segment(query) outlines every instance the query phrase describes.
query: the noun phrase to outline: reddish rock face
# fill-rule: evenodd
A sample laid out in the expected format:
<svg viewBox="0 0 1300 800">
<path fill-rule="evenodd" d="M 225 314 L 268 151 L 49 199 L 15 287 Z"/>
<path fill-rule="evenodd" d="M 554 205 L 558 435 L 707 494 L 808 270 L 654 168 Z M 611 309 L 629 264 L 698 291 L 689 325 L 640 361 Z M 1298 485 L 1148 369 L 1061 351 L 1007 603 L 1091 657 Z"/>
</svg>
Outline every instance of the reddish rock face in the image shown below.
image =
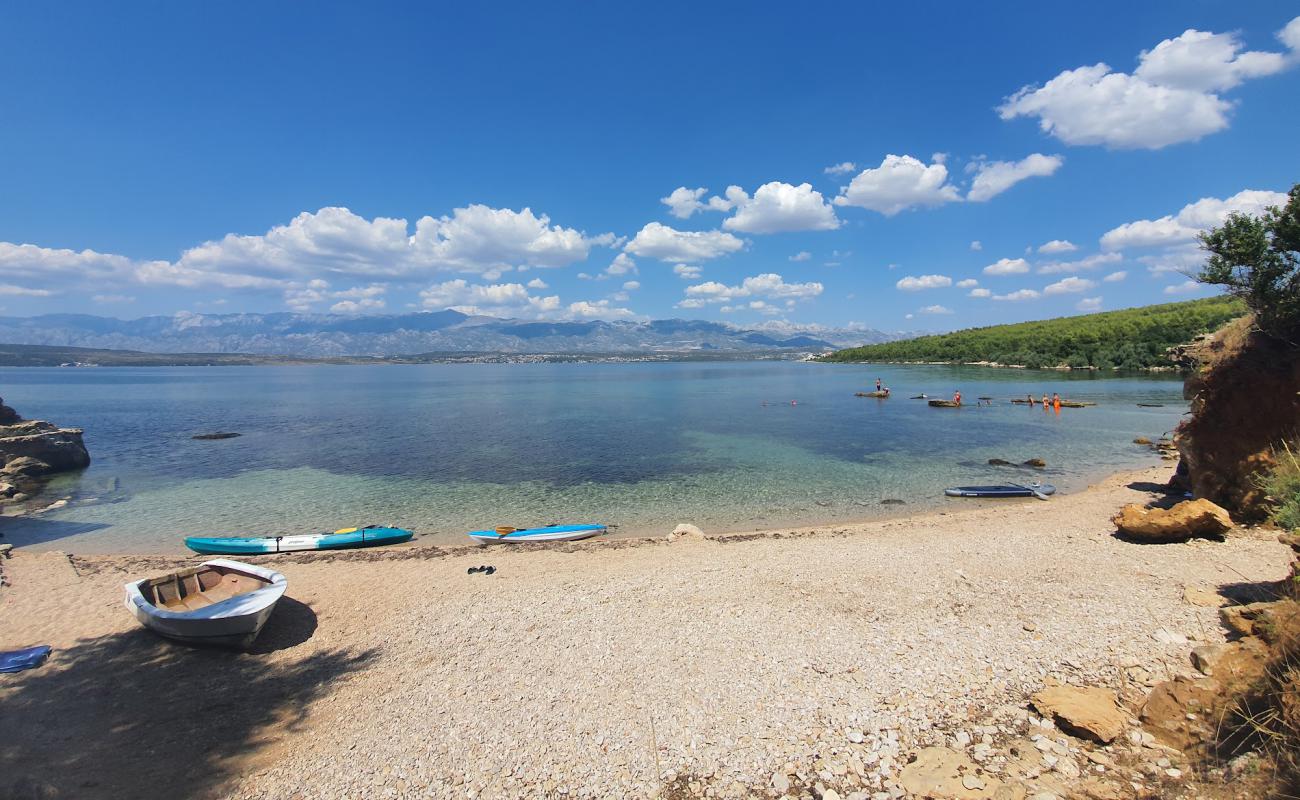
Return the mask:
<svg viewBox="0 0 1300 800">
<path fill-rule="evenodd" d="M 1184 392 L 1191 402 L 1192 415 L 1176 430 L 1175 440 L 1188 472 L 1188 483 L 1196 496 L 1207 498 L 1229 510 L 1241 522 L 1261 521 L 1268 513 L 1266 497 L 1256 477 L 1274 465 L 1273 452 L 1283 441 L 1293 441 L 1300 433 L 1300 348 L 1251 332 L 1248 319 L 1232 323 L 1211 337 L 1188 349 L 1196 369 L 1186 379 Z"/>
</svg>

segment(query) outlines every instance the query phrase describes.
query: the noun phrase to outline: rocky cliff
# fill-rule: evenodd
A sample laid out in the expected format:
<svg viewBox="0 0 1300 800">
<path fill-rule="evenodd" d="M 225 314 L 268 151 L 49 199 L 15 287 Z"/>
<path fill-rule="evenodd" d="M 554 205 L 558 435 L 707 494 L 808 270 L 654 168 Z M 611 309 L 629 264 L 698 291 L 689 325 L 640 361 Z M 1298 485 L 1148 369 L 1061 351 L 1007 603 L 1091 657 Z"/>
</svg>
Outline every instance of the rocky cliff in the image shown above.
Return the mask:
<svg viewBox="0 0 1300 800">
<path fill-rule="evenodd" d="M 1185 383 L 1185 394 L 1190 401 L 1191 416 L 1178 427 L 1175 437 L 1193 493 L 1227 508 L 1238 521 L 1259 521 L 1268 515 L 1267 498 L 1258 478 L 1274 466 L 1274 450 L 1295 442 L 1300 431 L 1300 348 L 1255 332 L 1249 318 L 1243 318 L 1194 343 L 1177 355 L 1192 369 Z"/>
<path fill-rule="evenodd" d="M 0 398 L 0 505 L 25 500 L 39 491 L 50 476 L 59 473 L 84 468 L 90 464 L 90 458 L 82 439 L 83 430 L 74 428 L 61 428 L 48 422 L 35 420 L 24 420 Z"/>
</svg>

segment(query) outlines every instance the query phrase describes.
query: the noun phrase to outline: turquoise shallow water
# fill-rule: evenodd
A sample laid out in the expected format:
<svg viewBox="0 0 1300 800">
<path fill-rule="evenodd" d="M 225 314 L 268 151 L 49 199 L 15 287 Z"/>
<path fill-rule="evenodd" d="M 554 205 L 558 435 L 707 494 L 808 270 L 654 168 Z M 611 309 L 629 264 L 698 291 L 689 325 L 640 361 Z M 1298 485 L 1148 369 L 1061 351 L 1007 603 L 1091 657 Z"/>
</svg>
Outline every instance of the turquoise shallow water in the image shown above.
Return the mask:
<svg viewBox="0 0 1300 800">
<path fill-rule="evenodd" d="M 0 396 L 26 416 L 84 428 L 93 467 L 54 486 L 77 498 L 70 507 L 33 519 L 0 519 L 0 531 L 15 545 L 79 552 L 180 552 L 185 535 L 234 535 L 314 532 L 376 521 L 409 527 L 439 543 L 467 542 L 462 531 L 504 524 L 523 526 L 556 522 L 613 522 L 620 534 L 664 533 L 678 522 L 693 522 L 712 532 L 890 516 L 960 502 L 942 499 L 946 485 L 1043 479 L 1070 491 L 1118 469 L 1155 463 L 1151 451 L 1131 444 L 1134 436 L 1168 433 L 1186 409 L 1177 378 L 1096 376 L 969 367 L 828 365 L 788 362 L 366 366 L 223 368 L 0 369 Z M 1011 404 L 1009 398 L 1052 391 L 1099 406 L 1054 414 Z M 959 387 L 969 403 L 982 394 L 995 398 L 994 405 L 935 410 L 910 395 L 948 396 Z M 1037 456 L 1050 464 L 1041 471 L 988 466 L 994 457 L 1017 462 Z M 889 400 L 856 398 L 880 376 L 895 392 Z M 194 442 L 193 433 L 239 431 L 241 438 Z"/>
</svg>

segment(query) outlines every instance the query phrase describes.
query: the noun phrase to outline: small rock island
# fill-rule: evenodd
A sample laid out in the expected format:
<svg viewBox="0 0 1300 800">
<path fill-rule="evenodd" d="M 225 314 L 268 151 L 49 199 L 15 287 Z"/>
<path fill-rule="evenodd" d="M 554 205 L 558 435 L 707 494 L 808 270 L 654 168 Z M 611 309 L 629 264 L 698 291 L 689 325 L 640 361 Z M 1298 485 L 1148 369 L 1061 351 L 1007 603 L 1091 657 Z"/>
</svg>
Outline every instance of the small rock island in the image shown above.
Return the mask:
<svg viewBox="0 0 1300 800">
<path fill-rule="evenodd" d="M 38 493 L 54 474 L 86 468 L 90 462 L 90 456 L 82 440 L 83 432 L 80 428 L 61 428 L 49 422 L 37 420 L 25 420 L 0 397 L 0 505 L 25 501 Z"/>
</svg>

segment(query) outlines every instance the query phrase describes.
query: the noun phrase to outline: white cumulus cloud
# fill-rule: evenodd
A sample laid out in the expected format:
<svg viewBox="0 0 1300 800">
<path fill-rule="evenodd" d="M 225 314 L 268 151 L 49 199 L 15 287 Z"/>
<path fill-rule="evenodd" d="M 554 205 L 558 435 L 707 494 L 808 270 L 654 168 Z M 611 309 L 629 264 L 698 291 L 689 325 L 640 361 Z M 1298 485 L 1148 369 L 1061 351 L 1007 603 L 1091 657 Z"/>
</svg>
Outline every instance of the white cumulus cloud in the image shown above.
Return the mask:
<svg viewBox="0 0 1300 800">
<path fill-rule="evenodd" d="M 987 201 L 1022 181 L 1032 177 L 1043 177 L 1052 175 L 1060 168 L 1064 159 L 1060 156 L 1034 153 L 1018 161 L 1004 161 L 982 162 L 975 165 L 975 176 L 966 197 L 969 201 L 980 202 Z"/>
<path fill-rule="evenodd" d="M 1278 36 L 1292 51 L 1292 57 L 1270 52 L 1246 51 L 1235 34 L 1214 34 L 1189 29 L 1175 39 L 1167 39 L 1141 54 L 1134 74 L 1114 71 L 1104 63 L 1064 71 L 1041 86 L 1027 85 L 1007 99 L 997 110 L 1006 121 L 1020 116 L 1037 117 L 1041 130 L 1067 143 L 1077 145 L 1101 145 L 1118 149 L 1156 149 L 1180 142 L 1193 141 L 1228 127 L 1232 103 L 1217 94 L 1247 79 L 1277 72 L 1294 62 L 1294 19 Z"/>
<path fill-rule="evenodd" d="M 728 187 L 728 201 L 734 209 L 734 215 L 723 222 L 723 227 L 729 230 L 759 234 L 836 229 L 840 224 L 831 206 L 824 200 L 823 195 L 806 182 L 797 186 L 774 181 L 761 185 L 751 197 L 739 187 Z"/>
<path fill-rule="evenodd" d="M 992 296 L 991 291 L 985 288 L 974 288 L 969 293 L 969 297 L 982 298 L 987 298 Z"/>
<path fill-rule="evenodd" d="M 666 261 L 678 262 L 713 259 L 744 249 L 744 241 L 729 233 L 721 231 L 690 232 L 677 230 L 657 222 L 650 222 L 644 226 L 625 247 L 626 251 L 634 255 Z"/>
<path fill-rule="evenodd" d="M 973 279 L 964 279 L 956 283 L 955 286 L 962 289 L 971 288 L 978 286 L 978 280 L 971 278 Z"/>
<path fill-rule="evenodd" d="M 954 313 L 951 309 L 941 305 L 936 304 L 920 308 L 918 313 L 934 315 L 945 315 Z"/>
<path fill-rule="evenodd" d="M 1112 283 L 1116 282 L 1120 282 L 1126 279 L 1128 275 L 1127 271 L 1121 271 L 1123 270 L 1110 273 L 1103 278 L 1103 282 L 1108 282 Z"/>
<path fill-rule="evenodd" d="M 896 288 L 905 291 L 917 291 L 929 289 L 949 287 L 953 284 L 951 277 L 937 274 L 929 274 L 918 276 L 907 276 L 896 282 Z"/>
<path fill-rule="evenodd" d="M 1040 296 L 1039 292 L 1031 289 L 1022 289 L 1007 294 L 997 295 L 993 295 L 992 299 L 1000 301 L 1008 301 L 1015 302 L 1036 299 Z"/>
<path fill-rule="evenodd" d="M 846 161 L 830 166 L 824 169 L 824 174 L 836 176 L 847 174 L 854 172 L 857 168 L 854 162 Z"/>
<path fill-rule="evenodd" d="M 1044 288 L 1043 294 L 1051 295 L 1083 292 L 1096 287 L 1097 282 L 1075 276 L 1071 276 L 1051 284 Z"/>
<path fill-rule="evenodd" d="M 457 279 L 430 286 L 419 293 L 423 307 L 433 309 L 451 308 L 463 313 L 510 317 L 536 317 L 548 312 L 557 311 L 560 307 L 559 296 L 539 297 L 531 296 L 526 287 L 518 283 L 494 284 L 490 285 L 472 284 L 463 279 Z"/>
<path fill-rule="evenodd" d="M 720 282 L 712 281 L 687 287 L 685 291 L 687 300 L 696 300 L 705 303 L 716 303 L 731 302 L 740 298 L 788 299 L 793 300 L 809 299 L 819 295 L 825 290 L 820 282 L 786 283 L 780 274 L 766 273 L 755 276 L 747 277 L 738 286 L 729 286 Z M 681 307 L 699 307 L 693 305 Z"/>
<path fill-rule="evenodd" d="M 1037 252 L 1041 254 L 1056 254 L 1076 251 L 1078 249 L 1076 245 L 1067 240 L 1051 240 L 1038 247 Z"/>
<path fill-rule="evenodd" d="M 611 263 L 604 272 L 605 275 L 614 276 L 620 276 L 628 274 L 638 274 L 638 270 L 634 260 L 625 253 L 618 253 Z"/>
<path fill-rule="evenodd" d="M 907 209 L 920 206 L 935 206 L 961 200 L 958 189 L 948 182 L 948 169 L 941 163 L 926 164 L 910 155 L 901 156 L 890 154 L 885 157 L 879 167 L 862 170 L 833 201 L 840 206 L 855 206 L 877 211 L 888 217 Z"/>
<path fill-rule="evenodd" d="M 1256 216 L 1268 207 L 1286 204 L 1287 197 L 1284 193 L 1266 190 L 1244 190 L 1226 199 L 1207 197 L 1186 205 L 1176 214 L 1164 216 L 1154 220 L 1147 219 L 1126 223 L 1110 230 L 1100 238 L 1103 249 L 1116 250 L 1132 247 L 1146 247 L 1176 244 L 1193 241 L 1201 231 L 1220 224 L 1233 212 Z"/>
<path fill-rule="evenodd" d="M 812 257 L 811 253 L 807 251 L 801 251 L 789 257 L 788 260 L 792 262 L 802 262 L 810 260 Z"/>
<path fill-rule="evenodd" d="M 1003 258 L 983 268 L 983 273 L 988 275 L 1001 276 L 1023 274 L 1030 272 L 1029 262 L 1022 258 L 1011 259 Z"/>
<path fill-rule="evenodd" d="M 697 211 L 705 207 L 701 199 L 707 192 L 707 188 L 702 187 L 694 189 L 689 189 L 683 186 L 674 190 L 666 197 L 660 198 L 660 202 L 668 207 L 672 215 L 678 218 L 685 219 L 690 217 Z"/>
<path fill-rule="evenodd" d="M 1091 255 L 1084 258 L 1071 261 L 1047 262 L 1039 264 L 1037 271 L 1040 274 L 1054 274 L 1092 270 L 1102 266 L 1121 262 L 1124 258 L 1118 253 L 1111 252 Z"/>
<path fill-rule="evenodd" d="M 702 272 L 701 267 L 685 264 L 676 264 L 673 268 L 673 272 L 684 280 L 694 280 L 699 278 Z"/>
<path fill-rule="evenodd" d="M 974 240 L 970 242 L 969 249 L 973 251 L 981 251 L 983 248 L 982 242 L 979 240 Z"/>
<path fill-rule="evenodd" d="M 1103 298 L 1099 296 L 1096 297 L 1084 298 L 1078 301 L 1075 307 L 1077 310 L 1085 312 L 1095 312 L 1101 310 Z"/>
<path fill-rule="evenodd" d="M 1192 293 L 1202 288 L 1201 284 L 1194 280 L 1189 279 L 1181 283 L 1167 286 L 1163 289 L 1163 293 L 1169 295 L 1175 295 Z"/>
</svg>

